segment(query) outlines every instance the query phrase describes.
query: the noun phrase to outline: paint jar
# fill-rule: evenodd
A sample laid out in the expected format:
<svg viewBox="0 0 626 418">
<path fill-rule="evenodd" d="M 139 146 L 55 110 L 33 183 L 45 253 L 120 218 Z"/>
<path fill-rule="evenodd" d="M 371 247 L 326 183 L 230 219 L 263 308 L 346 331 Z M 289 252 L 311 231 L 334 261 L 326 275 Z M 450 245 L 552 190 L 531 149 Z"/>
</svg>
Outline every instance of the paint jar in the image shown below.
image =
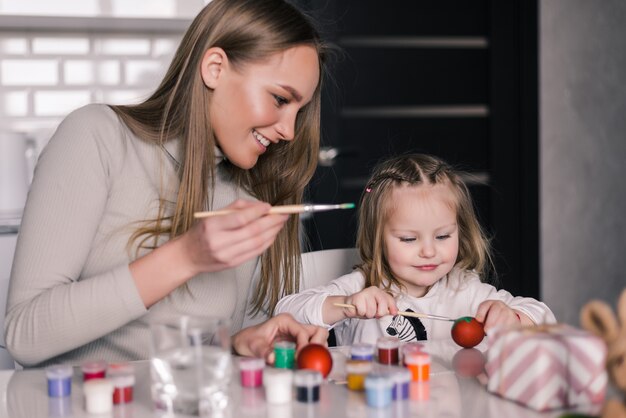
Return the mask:
<svg viewBox="0 0 626 418">
<path fill-rule="evenodd" d="M 373 361 L 374 359 L 375 348 L 372 344 L 364 343 L 357 343 L 352 346 L 350 351 L 351 359 L 354 360 L 360 360 Z"/>
<path fill-rule="evenodd" d="M 239 362 L 241 385 L 242 387 L 246 387 L 253 388 L 262 386 L 263 378 L 263 371 L 265 364 L 264 359 L 258 358 L 241 358 Z"/>
<path fill-rule="evenodd" d="M 415 352 L 411 353 L 408 353 L 405 359 L 405 363 L 407 368 L 411 373 L 413 382 L 429 381 L 430 367 L 430 354 L 423 352 Z"/>
<path fill-rule="evenodd" d="M 90 361 L 82 363 L 81 367 L 83 374 L 83 381 L 87 381 L 91 379 L 101 379 L 106 377 L 106 373 L 107 363 L 104 361 Z"/>
<path fill-rule="evenodd" d="M 345 365 L 347 384 L 348 389 L 358 391 L 364 390 L 365 386 L 364 387 L 366 376 L 372 371 L 372 362 L 365 360 L 347 360 Z"/>
<path fill-rule="evenodd" d="M 294 367 L 296 346 L 295 342 L 288 341 L 277 341 L 274 345 L 275 362 L 274 365 L 275 368 L 280 368 L 293 369 Z"/>
<path fill-rule="evenodd" d="M 108 379 L 90 379 L 84 383 L 83 390 L 85 397 L 85 404 L 87 412 L 91 414 L 100 414 L 112 411 L 112 396 L 114 389 L 112 381 Z"/>
<path fill-rule="evenodd" d="M 401 363 L 405 366 L 407 365 L 406 364 L 404 360 L 409 353 L 420 352 L 422 352 L 424 348 L 424 344 L 417 342 L 410 342 L 405 344 L 400 347 L 401 361 Z"/>
<path fill-rule="evenodd" d="M 72 366 L 67 365 L 54 365 L 46 368 L 46 374 L 48 386 L 48 396 L 53 397 L 66 397 L 71 395 Z"/>
<path fill-rule="evenodd" d="M 135 382 L 134 367 L 129 363 L 123 362 L 119 363 L 110 364 L 107 371 L 108 378 L 112 381 L 114 389 L 113 394 L 113 404 L 121 404 L 133 402 L 133 394 Z"/>
<path fill-rule="evenodd" d="M 378 358 L 378 362 L 382 364 L 397 365 L 399 361 L 399 347 L 400 343 L 398 338 L 394 337 L 380 337 L 377 341 Z"/>
<path fill-rule="evenodd" d="M 322 384 L 323 378 L 322 374 L 316 370 L 309 370 L 305 369 L 303 370 L 299 370 L 294 373 L 294 384 L 296 392 L 296 399 L 301 402 L 310 403 L 318 402 L 320 397 L 320 385 Z"/>
<path fill-rule="evenodd" d="M 393 369 L 388 371 L 393 385 L 392 388 L 392 400 L 404 400 L 409 398 L 409 387 L 411 380 L 412 376 L 410 371 L 403 367 L 393 367 Z"/>
<path fill-rule="evenodd" d="M 375 408 L 383 408 L 389 405 L 392 399 L 392 382 L 387 374 L 377 373 L 370 373 L 365 380 L 365 384 L 366 398 L 368 406 Z"/>
<path fill-rule="evenodd" d="M 269 368 L 264 372 L 263 383 L 265 388 L 266 402 L 270 404 L 277 404 L 290 402 L 292 399 L 293 370 L 283 369 Z"/>
</svg>

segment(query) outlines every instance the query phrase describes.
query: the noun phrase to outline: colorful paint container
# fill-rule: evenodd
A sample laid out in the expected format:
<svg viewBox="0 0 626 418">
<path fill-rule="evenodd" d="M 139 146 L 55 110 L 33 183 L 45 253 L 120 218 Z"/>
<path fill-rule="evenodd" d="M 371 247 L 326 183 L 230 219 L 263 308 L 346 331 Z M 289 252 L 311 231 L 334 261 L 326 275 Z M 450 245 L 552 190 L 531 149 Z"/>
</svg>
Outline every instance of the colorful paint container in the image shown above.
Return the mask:
<svg viewBox="0 0 626 418">
<path fill-rule="evenodd" d="M 318 370 L 302 369 L 304 370 L 299 370 L 294 373 L 294 384 L 296 392 L 296 399 L 301 402 L 310 403 L 318 402 L 320 397 L 320 385 L 322 384 L 323 378 L 322 374 Z"/>
<path fill-rule="evenodd" d="M 270 404 L 277 404 L 291 402 L 292 398 L 293 371 L 288 369 L 267 368 L 264 373 L 263 382 L 265 388 L 266 402 Z"/>
<path fill-rule="evenodd" d="M 239 362 L 241 385 L 243 387 L 254 388 L 262 386 L 263 378 L 263 372 L 265 365 L 265 361 L 260 358 L 249 358 L 241 358 Z"/>
<path fill-rule="evenodd" d="M 70 396 L 71 392 L 72 367 L 68 365 L 54 365 L 46 368 L 46 372 L 48 391 L 48 396 L 56 398 Z"/>
<path fill-rule="evenodd" d="M 392 382 L 387 374 L 375 373 L 370 373 L 365 380 L 365 386 L 366 398 L 368 406 L 375 408 L 383 408 L 389 405 L 392 400 Z"/>
<path fill-rule="evenodd" d="M 401 346 L 400 349 L 401 361 L 404 366 L 406 366 L 406 364 L 404 360 L 409 353 L 419 352 L 423 351 L 424 347 L 425 346 L 421 343 L 417 342 L 410 342 Z"/>
<path fill-rule="evenodd" d="M 372 370 L 372 362 L 365 360 L 347 360 L 345 365 L 347 384 L 348 389 L 356 391 L 360 391 L 364 390 L 365 386 L 365 380 L 367 376 Z"/>
<path fill-rule="evenodd" d="M 85 382 L 83 386 L 83 390 L 85 397 L 85 406 L 88 413 L 93 414 L 100 414 L 110 412 L 112 409 L 112 396 L 114 389 L 112 381 L 108 379 L 104 379 L 92 378 Z"/>
<path fill-rule="evenodd" d="M 412 381 L 417 382 L 428 381 L 430 372 L 430 364 L 431 362 L 429 354 L 424 352 L 416 352 L 412 353 L 408 353 L 404 360 L 407 368 L 411 373 L 412 377 Z"/>
<path fill-rule="evenodd" d="M 382 364 L 397 365 L 399 361 L 399 350 L 400 342 L 398 338 L 394 337 L 381 337 L 377 340 L 378 362 Z"/>
<path fill-rule="evenodd" d="M 409 388 L 412 376 L 410 371 L 403 367 L 392 367 L 394 368 L 388 371 L 392 382 L 392 400 L 404 400 L 409 398 Z"/>
<path fill-rule="evenodd" d="M 274 345 L 275 362 L 274 367 L 279 368 L 294 369 L 295 358 L 296 344 L 290 341 L 277 341 Z"/>
<path fill-rule="evenodd" d="M 372 361 L 374 360 L 375 348 L 372 344 L 364 343 L 358 343 L 351 346 L 350 352 L 350 358 L 353 360 L 361 360 Z"/>
<path fill-rule="evenodd" d="M 129 363 L 124 362 L 122 363 L 114 363 L 109 365 L 107 372 L 108 378 L 112 381 L 114 389 L 113 394 L 113 404 L 121 404 L 133 402 L 133 395 L 135 382 L 134 367 Z"/>
<path fill-rule="evenodd" d="M 107 362 L 103 361 L 91 361 L 82 363 L 81 367 L 83 374 L 83 381 L 87 381 L 91 379 L 101 379 L 106 377 Z"/>
</svg>

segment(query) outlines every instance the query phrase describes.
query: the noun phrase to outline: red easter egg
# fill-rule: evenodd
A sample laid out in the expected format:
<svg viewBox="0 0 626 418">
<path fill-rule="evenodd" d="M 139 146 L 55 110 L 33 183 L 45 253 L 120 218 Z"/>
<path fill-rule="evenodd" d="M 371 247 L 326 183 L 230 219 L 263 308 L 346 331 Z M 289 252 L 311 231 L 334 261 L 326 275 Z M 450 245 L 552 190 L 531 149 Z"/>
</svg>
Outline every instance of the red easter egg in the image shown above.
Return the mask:
<svg viewBox="0 0 626 418">
<path fill-rule="evenodd" d="M 452 360 L 453 369 L 459 376 L 468 377 L 474 377 L 483 373 L 486 361 L 484 354 L 480 351 L 474 348 L 465 348 L 459 350 L 454 356 Z"/>
<path fill-rule="evenodd" d="M 325 346 L 318 344 L 309 344 L 300 351 L 297 357 L 297 369 L 310 369 L 319 371 L 326 378 L 332 369 L 332 357 L 329 351 Z"/>
<path fill-rule="evenodd" d="M 479 322 L 473 317 L 463 317 L 456 320 L 453 325 L 451 331 L 452 339 L 459 345 L 465 348 L 471 348 L 479 344 L 484 339 L 484 333 L 483 324 Z"/>
</svg>

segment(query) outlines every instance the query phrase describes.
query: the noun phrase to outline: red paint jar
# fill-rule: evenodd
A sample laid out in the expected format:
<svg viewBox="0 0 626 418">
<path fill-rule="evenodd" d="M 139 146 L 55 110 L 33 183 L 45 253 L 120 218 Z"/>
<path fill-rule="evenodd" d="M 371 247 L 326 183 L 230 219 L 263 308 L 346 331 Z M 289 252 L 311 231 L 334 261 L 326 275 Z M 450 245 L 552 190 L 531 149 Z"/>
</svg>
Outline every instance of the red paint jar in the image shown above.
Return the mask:
<svg viewBox="0 0 626 418">
<path fill-rule="evenodd" d="M 107 373 L 114 386 L 113 397 L 113 404 L 121 404 L 133 402 L 133 394 L 135 381 L 134 370 L 131 364 L 127 363 L 117 363 L 109 365 Z"/>
<path fill-rule="evenodd" d="M 133 388 L 134 381 L 129 386 L 114 387 L 113 398 L 113 403 L 118 404 L 129 403 L 133 401 L 133 394 L 134 386 Z"/>
<path fill-rule="evenodd" d="M 380 337 L 377 341 L 378 358 L 378 362 L 382 364 L 393 365 L 397 365 L 399 361 L 399 347 L 400 343 L 398 338 L 394 337 Z"/>
<path fill-rule="evenodd" d="M 87 381 L 93 379 L 102 379 L 106 377 L 107 362 L 103 361 L 91 361 L 82 363 L 81 367 L 83 374 L 83 381 Z"/>
</svg>

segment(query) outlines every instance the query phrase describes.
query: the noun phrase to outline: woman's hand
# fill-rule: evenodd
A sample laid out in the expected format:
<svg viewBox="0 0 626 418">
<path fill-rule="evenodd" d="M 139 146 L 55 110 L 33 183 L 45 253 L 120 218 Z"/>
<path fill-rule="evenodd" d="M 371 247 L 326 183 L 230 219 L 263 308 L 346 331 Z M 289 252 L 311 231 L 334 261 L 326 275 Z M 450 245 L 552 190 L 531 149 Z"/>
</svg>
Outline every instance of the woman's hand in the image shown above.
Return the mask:
<svg viewBox="0 0 626 418">
<path fill-rule="evenodd" d="M 201 219 L 186 233 L 180 238 L 185 249 L 192 275 L 202 272 L 212 272 L 235 267 L 261 254 L 271 245 L 288 218 L 288 215 L 267 214 L 271 207 L 268 203 L 254 201 L 238 200 L 224 209 L 236 209 L 233 213 Z"/>
<path fill-rule="evenodd" d="M 296 342 L 298 352 L 304 346 L 311 343 L 327 345 L 328 331 L 323 328 L 311 325 L 302 324 L 298 322 L 289 314 L 283 313 L 273 317 L 258 325 L 246 328 L 234 335 L 232 341 L 233 348 L 237 354 L 244 356 L 252 356 L 266 359 L 267 364 L 274 364 L 273 342 L 280 340 L 290 340 Z"/>
<path fill-rule="evenodd" d="M 485 300 L 479 306 L 475 318 L 478 321 L 484 324 L 485 333 L 496 326 L 507 327 L 512 327 L 522 325 L 530 325 L 534 323 L 524 313 L 516 311 L 511 308 L 503 302 L 498 300 Z"/>
<path fill-rule="evenodd" d="M 187 232 L 131 263 L 129 269 L 144 304 L 148 308 L 166 296 L 176 288 L 194 276 L 202 272 L 213 272 L 235 267 L 259 255 L 270 246 L 287 219 L 289 215 L 269 215 L 270 204 L 262 202 L 237 200 L 225 209 L 237 209 L 232 213 L 203 219 L 199 221 Z"/>
<path fill-rule="evenodd" d="M 343 308 L 345 316 L 349 318 L 355 317 L 360 318 L 379 318 L 388 315 L 396 315 L 398 311 L 395 299 L 387 292 L 375 286 L 371 286 L 346 298 L 345 303 L 350 304 L 355 306 L 355 308 Z"/>
</svg>

